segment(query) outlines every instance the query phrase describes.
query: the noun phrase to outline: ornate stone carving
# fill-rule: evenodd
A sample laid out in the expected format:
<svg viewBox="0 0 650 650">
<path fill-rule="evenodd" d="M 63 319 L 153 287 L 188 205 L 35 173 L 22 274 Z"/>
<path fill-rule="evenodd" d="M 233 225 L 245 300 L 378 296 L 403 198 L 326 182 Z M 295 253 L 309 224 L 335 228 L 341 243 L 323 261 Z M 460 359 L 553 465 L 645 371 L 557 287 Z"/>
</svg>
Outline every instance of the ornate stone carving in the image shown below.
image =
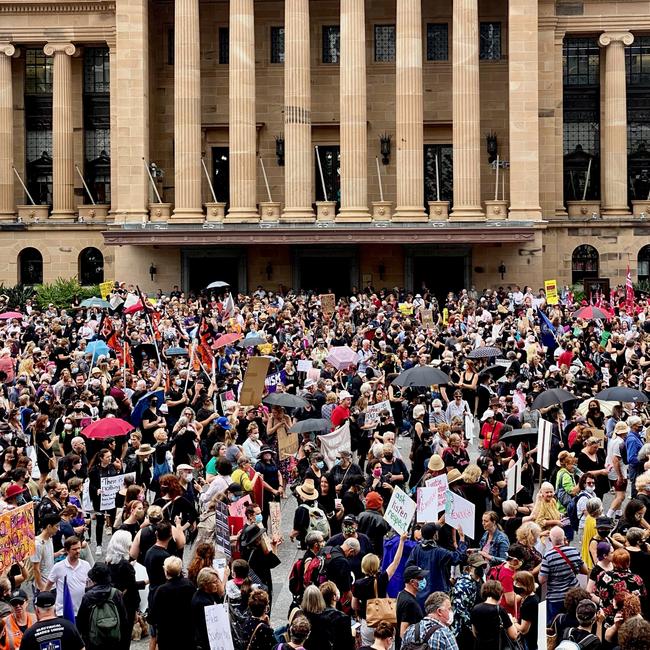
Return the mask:
<svg viewBox="0 0 650 650">
<path fill-rule="evenodd" d="M 601 47 L 606 47 L 613 43 L 621 43 L 625 46 L 631 45 L 634 41 L 634 35 L 629 32 L 606 32 L 600 35 L 598 42 Z"/>
<path fill-rule="evenodd" d="M 69 56 L 73 56 L 76 52 L 76 48 L 74 44 L 70 43 L 61 43 L 53 42 L 51 43 L 47 43 L 44 47 L 44 53 L 48 56 L 52 56 L 58 53 L 63 53 Z"/>
</svg>

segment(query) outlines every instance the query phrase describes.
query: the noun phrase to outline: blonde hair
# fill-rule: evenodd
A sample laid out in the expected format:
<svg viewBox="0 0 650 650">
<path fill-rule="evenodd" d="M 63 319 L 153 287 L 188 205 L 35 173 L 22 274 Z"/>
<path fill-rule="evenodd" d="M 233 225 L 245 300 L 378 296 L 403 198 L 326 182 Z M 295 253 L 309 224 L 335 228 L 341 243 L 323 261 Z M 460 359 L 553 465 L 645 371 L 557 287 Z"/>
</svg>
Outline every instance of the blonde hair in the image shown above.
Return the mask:
<svg viewBox="0 0 650 650">
<path fill-rule="evenodd" d="M 461 477 L 464 482 L 472 484 L 477 483 L 481 477 L 482 473 L 480 468 L 475 464 L 469 464 L 463 472 Z"/>
<path fill-rule="evenodd" d="M 650 483 L 650 470 L 638 476 L 636 480 L 636 489 L 640 492 L 645 491 Z"/>
<path fill-rule="evenodd" d="M 170 556 L 164 560 L 163 566 L 165 574 L 167 578 L 171 578 L 176 577 L 180 575 L 182 571 L 182 560 L 175 556 Z"/>
<path fill-rule="evenodd" d="M 517 529 L 516 534 L 517 542 L 525 546 L 533 546 L 537 541 L 542 532 L 540 526 L 536 523 L 531 521 L 523 524 Z"/>
<path fill-rule="evenodd" d="M 371 553 L 364 556 L 361 562 L 361 570 L 365 575 L 370 576 L 374 576 L 378 573 L 380 565 L 380 560 L 378 556 Z"/>
</svg>

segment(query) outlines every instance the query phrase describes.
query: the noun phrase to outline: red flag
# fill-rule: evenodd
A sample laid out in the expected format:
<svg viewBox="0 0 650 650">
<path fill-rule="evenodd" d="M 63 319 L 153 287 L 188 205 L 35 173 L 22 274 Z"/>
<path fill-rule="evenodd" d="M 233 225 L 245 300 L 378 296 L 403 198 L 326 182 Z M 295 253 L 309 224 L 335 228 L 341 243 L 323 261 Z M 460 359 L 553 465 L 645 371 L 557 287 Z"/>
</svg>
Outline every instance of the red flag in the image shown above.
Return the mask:
<svg viewBox="0 0 650 650">
<path fill-rule="evenodd" d="M 631 274 L 630 268 L 628 263 L 627 269 L 626 280 L 626 302 L 629 308 L 633 308 L 635 299 L 634 295 L 634 291 Z"/>
</svg>

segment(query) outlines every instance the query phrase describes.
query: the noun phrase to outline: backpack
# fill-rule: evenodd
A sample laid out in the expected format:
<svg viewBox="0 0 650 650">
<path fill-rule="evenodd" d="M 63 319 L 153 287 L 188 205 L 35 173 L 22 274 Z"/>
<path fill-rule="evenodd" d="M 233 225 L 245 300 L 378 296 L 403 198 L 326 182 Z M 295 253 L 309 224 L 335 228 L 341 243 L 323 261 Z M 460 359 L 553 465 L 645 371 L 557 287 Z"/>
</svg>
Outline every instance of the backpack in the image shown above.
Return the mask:
<svg viewBox="0 0 650 650">
<path fill-rule="evenodd" d="M 330 528 L 329 523 L 325 514 L 321 509 L 315 506 L 314 507 L 304 504 L 300 505 L 307 510 L 309 514 L 309 523 L 305 535 L 315 531 L 322 533 L 325 539 L 330 538 Z"/>
<path fill-rule="evenodd" d="M 596 645 L 599 641 L 598 637 L 592 633 L 588 634 L 580 641 L 576 641 L 572 638 L 573 632 L 576 628 L 572 627 L 565 631 L 563 640 L 556 650 L 562 650 L 566 647 L 566 650 L 572 650 L 574 646 L 577 650 L 588 650 L 592 645 Z M 572 643 L 574 645 L 572 646 L 567 645 Z M 564 642 L 567 646 L 563 646 Z"/>
<path fill-rule="evenodd" d="M 157 463 L 154 457 L 153 464 L 153 468 L 152 479 L 157 480 L 161 477 L 172 472 L 166 457 L 162 463 Z"/>
<path fill-rule="evenodd" d="M 580 499 L 584 497 L 590 498 L 590 494 L 586 491 L 582 491 L 573 497 L 572 498 L 567 507 L 567 516 L 574 531 L 578 531 L 580 523 L 578 513 L 577 506 Z"/>
<path fill-rule="evenodd" d="M 486 578 L 488 580 L 494 580 L 499 582 L 501 581 L 500 576 L 501 571 L 506 564 L 505 562 L 497 566 L 491 567 L 488 572 Z"/>
<path fill-rule="evenodd" d="M 92 606 L 89 617 L 88 635 L 89 645 L 100 648 L 107 648 L 120 643 L 121 639 L 120 628 L 120 619 L 117 606 L 113 599 L 118 591 L 112 587 L 107 599 Z"/>
<path fill-rule="evenodd" d="M 402 642 L 401 646 L 402 650 L 429 650 L 429 640 L 438 629 L 442 626 L 434 622 L 427 631 L 423 638 L 421 635 L 422 633 L 422 627 L 421 623 L 415 623 L 414 640 L 406 643 Z"/>
<path fill-rule="evenodd" d="M 562 472 L 568 473 L 566 469 L 563 468 L 557 473 L 555 482 L 556 492 L 556 496 L 559 503 L 564 507 L 568 509 L 573 500 L 573 496 L 563 488 L 561 484 L 557 485 L 561 480 Z"/>
</svg>

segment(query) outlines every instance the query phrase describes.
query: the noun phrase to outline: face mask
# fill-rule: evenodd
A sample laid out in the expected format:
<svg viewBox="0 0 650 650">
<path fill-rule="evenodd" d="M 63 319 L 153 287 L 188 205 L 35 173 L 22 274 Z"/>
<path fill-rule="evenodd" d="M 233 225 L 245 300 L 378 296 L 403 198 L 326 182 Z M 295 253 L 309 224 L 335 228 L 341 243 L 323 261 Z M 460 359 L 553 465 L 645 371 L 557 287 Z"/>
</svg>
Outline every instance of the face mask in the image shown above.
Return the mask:
<svg viewBox="0 0 650 650">
<path fill-rule="evenodd" d="M 334 464 L 335 466 L 339 466 L 341 463 L 341 459 L 336 459 Z"/>
<path fill-rule="evenodd" d="M 64 429 L 67 431 L 69 431 L 73 429 L 73 428 L 72 424 L 68 423 L 67 422 L 64 426 Z"/>
<path fill-rule="evenodd" d="M 381 469 L 373 469 L 373 473 L 372 471 L 374 477 L 377 478 L 381 477 Z"/>
<path fill-rule="evenodd" d="M 178 379 L 174 381 L 176 386 L 181 386 L 182 384 L 182 380 Z"/>
<path fill-rule="evenodd" d="M 263 522 L 263 518 L 262 514 L 256 514 L 255 517 L 255 523 L 260 524 L 264 523 Z"/>
<path fill-rule="evenodd" d="M 588 487 L 585 487 L 585 491 L 590 494 L 594 494 L 595 492 L 595 488 L 590 486 L 586 486 Z"/>
<path fill-rule="evenodd" d="M 191 473 L 185 473 L 184 475 L 184 479 L 187 481 L 192 481 L 193 477 L 193 473 L 189 472 Z"/>
<path fill-rule="evenodd" d="M 8 434 L 4 434 L 3 437 L 5 440 L 9 441 L 12 439 L 13 435 L 12 433 L 6 433 Z"/>
<path fill-rule="evenodd" d="M 51 424 L 49 420 L 47 420 L 45 424 L 45 427 L 48 428 L 50 427 L 50 423 Z"/>
<path fill-rule="evenodd" d="M 343 526 L 342 528 L 344 535 L 352 535 L 355 533 L 355 529 L 354 526 Z"/>
<path fill-rule="evenodd" d="M 448 615 L 447 624 L 449 626 L 451 626 L 453 624 L 454 618 L 454 611 L 452 610 L 450 610 Z"/>
<path fill-rule="evenodd" d="M 317 468 L 321 469 L 324 468 L 324 462 L 322 461 L 318 461 L 316 464 Z"/>
<path fill-rule="evenodd" d="M 391 461 L 393 458 L 393 454 L 391 453 L 386 453 L 385 455 L 384 453 L 384 458 L 389 461 Z"/>
<path fill-rule="evenodd" d="M 436 413 L 440 413 L 442 410 L 442 408 L 440 407 L 434 407 L 434 412 Z"/>
<path fill-rule="evenodd" d="M 525 589 L 524 588 L 520 586 L 514 585 L 513 588 L 514 593 L 518 595 L 522 595 L 525 593 Z"/>
<path fill-rule="evenodd" d="M 420 592 L 425 590 L 427 585 L 426 578 L 421 578 L 418 583 L 417 590 L 420 591 Z"/>
<path fill-rule="evenodd" d="M 259 439 L 259 434 L 252 434 L 250 437 L 252 441 L 258 441 Z"/>
</svg>

